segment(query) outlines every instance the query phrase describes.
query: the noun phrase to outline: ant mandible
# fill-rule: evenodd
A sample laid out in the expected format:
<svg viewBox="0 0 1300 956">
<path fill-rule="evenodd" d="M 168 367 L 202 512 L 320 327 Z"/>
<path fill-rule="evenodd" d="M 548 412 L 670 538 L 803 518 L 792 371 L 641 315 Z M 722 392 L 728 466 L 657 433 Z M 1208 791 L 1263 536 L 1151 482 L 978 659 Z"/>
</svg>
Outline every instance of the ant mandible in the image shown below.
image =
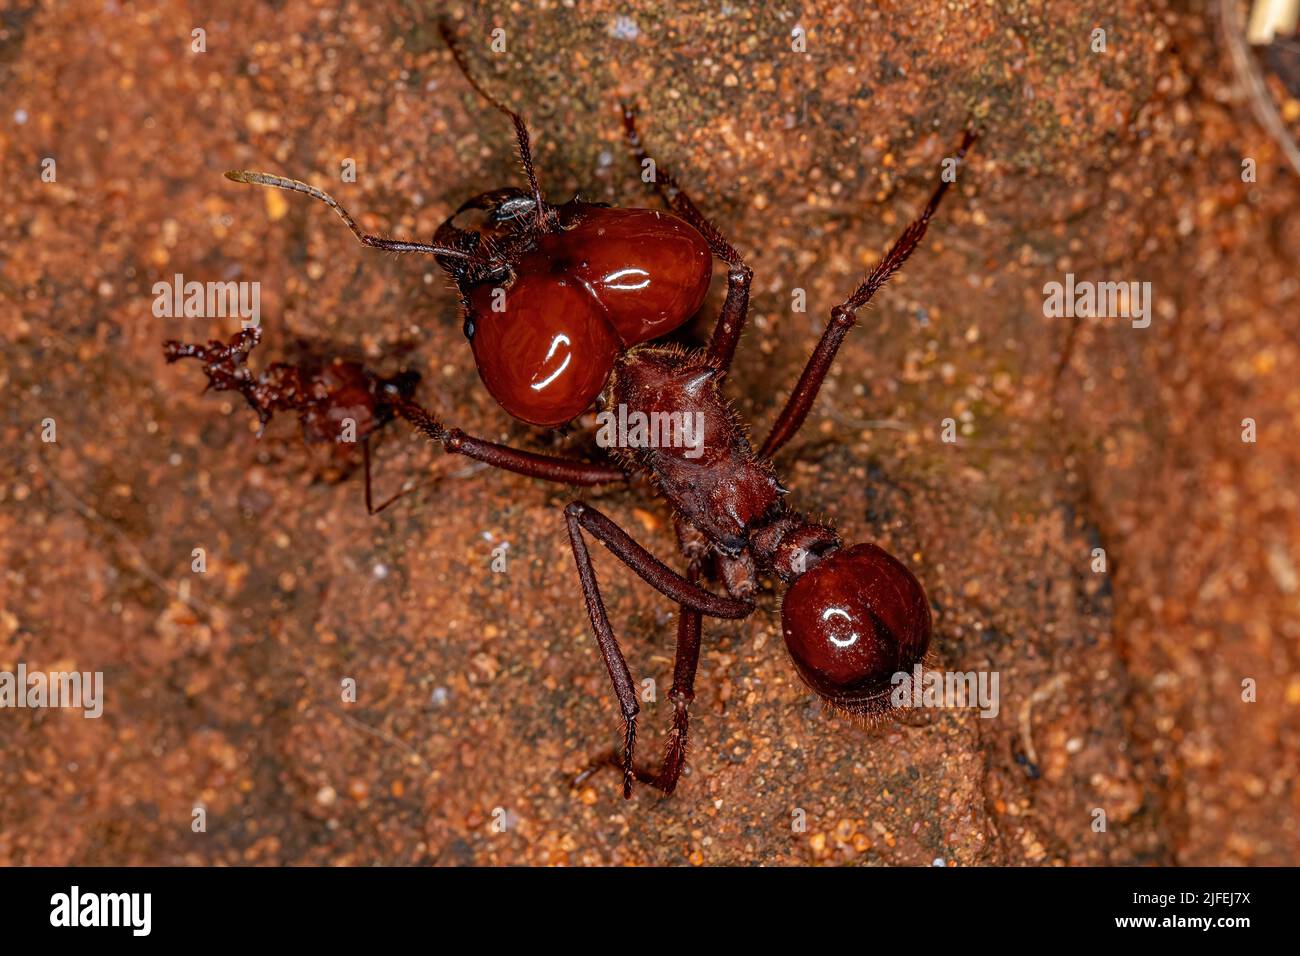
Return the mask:
<svg viewBox="0 0 1300 956">
<path fill-rule="evenodd" d="M 638 780 L 671 795 L 684 767 L 703 616 L 737 620 L 754 613 L 758 575 L 773 575 L 787 586 L 781 610 L 784 641 L 803 681 L 834 709 L 868 717 L 890 711 L 891 676 L 923 661 L 931 639 L 931 612 L 923 587 L 903 564 L 875 544 L 844 547 L 836 531 L 788 506 L 771 460 L 800 429 L 858 312 L 915 251 L 951 182 L 947 176 L 867 278 L 836 308 L 772 429 L 756 452 L 721 390 L 745 323 L 753 271 L 672 177 L 659 165 L 654 185 L 671 212 L 613 207 L 576 199 L 558 206 L 545 202 L 534 168 L 527 128 L 520 115 L 492 96 L 474 78 L 447 25 L 440 30 L 464 76 L 479 94 L 512 121 L 528 189 L 502 188 L 470 199 L 438 228 L 430 244 L 367 235 L 334 199 L 314 186 L 266 173 L 227 172 L 231 180 L 301 191 L 329 205 L 363 244 L 390 251 L 431 253 L 456 284 L 465 312 L 464 326 L 483 384 L 506 411 L 524 423 L 552 427 L 568 423 L 604 395 L 606 407 L 626 406 L 630 413 L 688 415 L 703 423 L 702 448 L 644 447 L 617 449 L 611 464 L 581 462 L 492 443 L 448 428 L 412 400 L 413 380 L 385 380 L 359 369 L 350 369 L 346 391 L 319 382 L 311 402 L 287 400 L 261 376 L 216 385 L 239 388 L 263 416 L 273 407 L 298 410 L 309 432 L 309 415 L 365 404 L 374 428 L 398 414 L 444 448 L 507 471 L 575 486 L 593 486 L 645 475 L 673 509 L 685 574 L 672 570 L 606 515 L 580 499 L 566 505 L 564 516 L 590 622 L 625 723 L 623 748 L 589 767 L 579 781 L 604 762 L 621 767 L 625 799 Z M 633 680 L 606 612 L 585 536 L 591 535 L 679 609 L 671 699 L 674 713 L 663 766 L 656 772 L 634 760 L 639 706 Z M 727 265 L 727 294 L 709 343 L 702 351 L 649 342 L 678 328 L 702 306 L 712 274 L 712 256 Z M 637 132 L 635 109 L 623 105 L 625 135 L 638 162 L 649 160 Z M 169 356 L 209 358 L 195 348 L 169 342 Z M 454 220 L 472 209 L 483 214 L 478 226 L 463 230 Z M 976 136 L 968 129 L 956 154 L 960 163 Z M 721 581 L 725 596 L 700 586 L 702 577 Z"/>
</svg>

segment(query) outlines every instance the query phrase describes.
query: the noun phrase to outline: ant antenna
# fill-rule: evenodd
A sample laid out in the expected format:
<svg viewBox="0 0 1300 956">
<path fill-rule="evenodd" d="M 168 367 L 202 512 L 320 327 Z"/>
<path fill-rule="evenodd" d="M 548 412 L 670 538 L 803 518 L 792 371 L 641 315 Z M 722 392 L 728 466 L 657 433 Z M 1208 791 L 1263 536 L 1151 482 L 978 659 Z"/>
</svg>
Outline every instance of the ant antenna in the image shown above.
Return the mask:
<svg viewBox="0 0 1300 956">
<path fill-rule="evenodd" d="M 514 127 L 521 161 L 535 204 L 539 223 L 549 227 L 555 214 L 547 214 L 532 159 L 529 134 L 523 118 L 513 110 L 487 92 L 473 76 L 447 21 L 439 20 L 439 31 L 460 70 L 474 90 L 496 109 L 510 118 Z"/>
<path fill-rule="evenodd" d="M 323 202 L 336 212 L 358 240 L 365 245 L 394 252 L 419 252 L 468 260 L 472 257 L 466 252 L 449 247 L 394 239 L 364 233 L 344 207 L 324 191 L 303 182 L 272 174 L 252 171 L 227 171 L 224 176 L 233 182 L 269 186 L 303 193 Z"/>
</svg>

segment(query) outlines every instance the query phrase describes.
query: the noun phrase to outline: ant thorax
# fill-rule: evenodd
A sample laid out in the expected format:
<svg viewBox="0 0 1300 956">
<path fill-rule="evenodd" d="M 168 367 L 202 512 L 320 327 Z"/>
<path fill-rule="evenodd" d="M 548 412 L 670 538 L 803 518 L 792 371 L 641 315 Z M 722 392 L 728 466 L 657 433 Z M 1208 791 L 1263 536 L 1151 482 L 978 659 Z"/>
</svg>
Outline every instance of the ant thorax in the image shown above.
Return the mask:
<svg viewBox="0 0 1300 956">
<path fill-rule="evenodd" d="M 784 491 L 768 462 L 758 460 L 733 412 L 718 390 L 719 369 L 707 363 L 702 355 L 670 346 L 636 348 L 624 353 L 616 365 L 607 395 L 606 414 L 617 414 L 623 420 L 645 425 L 642 431 L 620 430 L 627 444 L 610 450 L 630 466 L 647 473 L 683 519 L 701 532 L 725 554 L 738 554 L 746 549 L 751 532 L 780 511 Z M 641 435 L 658 441 L 635 440 Z"/>
</svg>

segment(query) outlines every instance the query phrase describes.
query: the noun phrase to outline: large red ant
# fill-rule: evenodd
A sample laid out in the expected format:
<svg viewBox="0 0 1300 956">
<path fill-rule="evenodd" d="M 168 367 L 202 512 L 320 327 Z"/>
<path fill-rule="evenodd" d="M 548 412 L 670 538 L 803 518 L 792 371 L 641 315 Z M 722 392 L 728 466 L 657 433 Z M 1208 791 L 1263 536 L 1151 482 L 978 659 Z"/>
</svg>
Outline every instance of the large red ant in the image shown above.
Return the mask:
<svg viewBox="0 0 1300 956">
<path fill-rule="evenodd" d="M 309 436 L 344 410 L 364 415 L 369 432 L 398 414 L 446 449 L 516 473 L 577 486 L 619 482 L 644 473 L 674 510 L 685 575 L 670 569 L 603 513 L 579 499 L 567 504 L 564 515 L 590 622 L 625 721 L 624 750 L 607 758 L 623 769 L 625 798 L 636 779 L 671 794 L 683 769 L 703 616 L 738 620 L 754 612 L 757 575 L 773 574 L 788 586 L 781 609 L 785 642 L 802 680 L 834 708 L 868 717 L 889 711 L 892 674 L 911 670 L 928 652 L 931 610 L 922 586 L 902 563 L 874 544 L 843 547 L 837 532 L 789 507 L 771 459 L 799 431 L 857 314 L 915 250 L 951 181 L 944 176 L 925 206 L 860 286 L 836 308 L 781 413 L 756 453 L 721 390 L 745 323 L 753 271 L 671 176 L 658 167 L 655 186 L 672 213 L 572 201 L 555 207 L 543 199 L 523 118 L 477 84 L 445 24 L 442 33 L 470 85 L 513 122 L 528 189 L 504 188 L 469 199 L 436 231 L 431 244 L 367 235 L 331 196 L 307 184 L 264 173 L 231 172 L 230 180 L 301 191 L 329 205 L 362 243 L 382 249 L 432 254 L 455 282 L 465 310 L 465 327 L 483 383 L 508 413 L 525 423 L 554 427 L 572 421 L 603 394 L 607 406 L 654 414 L 688 414 L 703 422 L 702 448 L 642 447 L 618 449 L 612 463 L 588 463 L 511 448 L 451 430 L 411 400 L 413 379 L 383 380 L 358 367 L 334 368 L 333 378 L 275 365 L 256 379 L 242 365 L 257 335 L 204 347 L 168 343 L 168 360 L 191 355 L 205 360 L 213 385 L 240 390 L 264 419 L 274 407 L 299 411 Z M 639 707 L 634 685 L 605 609 L 585 538 L 589 534 L 680 608 L 671 698 L 675 712 L 664 764 L 657 772 L 638 767 L 634 757 Z M 726 297 L 708 345 L 702 352 L 649 343 L 681 326 L 703 304 L 715 256 L 728 266 Z M 648 160 L 637 133 L 635 110 L 623 106 L 624 131 L 638 161 Z M 478 227 L 463 230 L 454 220 L 471 209 L 484 214 Z M 704 576 L 722 581 L 725 597 L 699 585 Z M 959 163 L 976 136 L 968 130 L 956 154 Z"/>
</svg>

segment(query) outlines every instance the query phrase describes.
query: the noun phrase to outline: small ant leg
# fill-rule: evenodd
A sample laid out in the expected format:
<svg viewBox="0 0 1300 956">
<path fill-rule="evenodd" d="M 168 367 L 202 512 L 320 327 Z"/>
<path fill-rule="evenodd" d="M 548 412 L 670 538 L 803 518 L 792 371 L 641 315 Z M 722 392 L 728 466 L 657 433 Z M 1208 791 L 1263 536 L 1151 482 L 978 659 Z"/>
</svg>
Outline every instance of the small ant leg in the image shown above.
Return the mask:
<svg viewBox="0 0 1300 956">
<path fill-rule="evenodd" d="M 276 363 L 266 369 L 262 376 L 254 378 L 247 364 L 248 358 L 261 339 L 260 326 L 242 329 L 227 344 L 213 339 L 205 345 L 168 340 L 163 343 L 165 361 L 170 364 L 185 358 L 194 358 L 203 363 L 208 382 L 203 391 L 238 391 L 255 411 L 259 419 L 258 436 L 260 440 L 274 410 L 292 407 L 298 392 L 295 369 Z"/>
<path fill-rule="evenodd" d="M 738 252 L 698 208 L 670 173 L 655 163 L 654 187 L 674 213 L 691 224 L 705 239 L 713 255 L 728 264 L 728 288 L 726 297 L 712 336 L 708 351 L 709 362 L 720 369 L 720 379 L 729 371 L 747 316 L 753 273 Z M 637 108 L 624 102 L 622 106 L 624 127 L 627 140 L 639 165 L 643 167 L 647 159 L 654 163 L 643 147 L 636 125 Z"/>
<path fill-rule="evenodd" d="M 224 174 L 227 179 L 238 183 L 264 185 L 303 193 L 321 201 L 332 208 L 358 240 L 365 245 L 393 252 L 417 252 L 462 259 L 471 259 L 469 253 L 450 247 L 388 238 L 364 233 L 344 207 L 324 191 L 303 182 L 272 174 L 252 171 L 229 171 Z"/>
<path fill-rule="evenodd" d="M 458 67 L 473 89 L 492 106 L 510 119 L 514 127 L 520 159 L 534 200 L 539 224 L 549 232 L 558 227 L 557 215 L 544 202 L 532 158 L 529 132 L 522 117 L 499 100 L 489 94 L 474 77 L 452 31 L 446 20 L 440 20 L 438 25 L 440 34 L 447 45 Z"/>
<path fill-rule="evenodd" d="M 376 514 L 376 510 L 373 506 L 372 499 L 371 456 L 371 452 L 369 434 L 363 441 L 364 493 L 365 503 L 368 515 L 372 516 Z"/>
<path fill-rule="evenodd" d="M 770 459 L 798 432 L 813 404 L 821 386 L 847 333 L 856 323 L 858 310 L 868 303 L 885 282 L 899 270 L 919 244 L 950 183 L 944 178 L 935 190 L 918 218 L 908 225 L 873 271 L 842 304 L 832 309 L 831 318 L 789 398 L 758 453 L 758 459 Z M 957 162 L 962 161 L 977 134 L 967 129 L 956 155 Z"/>
<path fill-rule="evenodd" d="M 597 510 L 580 501 L 573 501 L 565 509 L 566 523 L 592 628 L 616 694 L 625 723 L 625 736 L 622 765 L 624 776 L 624 798 L 630 800 L 633 779 L 638 776 L 634 763 L 637 718 L 639 707 L 630 673 L 608 618 L 583 532 L 587 530 L 650 585 L 678 603 L 682 617 L 679 622 L 679 646 L 675 670 L 674 691 L 680 683 L 691 689 L 699 651 L 699 613 L 728 618 L 742 618 L 752 612 L 754 604 L 715 595 L 670 569 L 647 551 L 616 524 Z M 683 749 L 678 761 L 684 756 L 685 732 L 677 734 Z M 666 773 L 674 776 L 681 771 L 679 764 L 674 772 L 672 767 L 666 767 Z M 692 619 L 697 623 L 693 629 L 689 626 Z"/>
<path fill-rule="evenodd" d="M 584 462 L 536 453 L 491 442 L 466 434 L 458 429 L 449 429 L 414 402 L 400 399 L 393 402 L 393 409 L 429 439 L 442 445 L 447 453 L 464 455 L 497 468 L 534 478 L 577 486 L 588 486 L 627 481 L 627 474 L 612 465 Z"/>
<path fill-rule="evenodd" d="M 370 435 L 367 435 L 363 441 L 362 447 L 364 468 L 365 502 L 368 515 L 373 516 L 380 513 L 405 495 L 409 489 L 403 488 L 394 494 L 377 507 L 372 504 L 371 458 Z"/>
</svg>

